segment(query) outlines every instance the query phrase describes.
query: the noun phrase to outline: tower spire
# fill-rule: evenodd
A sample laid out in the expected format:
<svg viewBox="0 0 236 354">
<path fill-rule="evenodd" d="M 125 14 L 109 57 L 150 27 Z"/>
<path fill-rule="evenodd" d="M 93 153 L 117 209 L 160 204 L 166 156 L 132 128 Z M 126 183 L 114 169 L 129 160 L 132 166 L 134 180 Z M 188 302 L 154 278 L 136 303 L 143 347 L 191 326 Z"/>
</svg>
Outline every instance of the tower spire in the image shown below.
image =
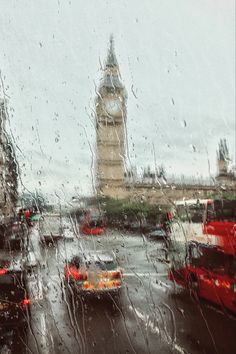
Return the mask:
<svg viewBox="0 0 236 354">
<path fill-rule="evenodd" d="M 111 52 L 114 51 L 114 36 L 112 33 L 110 36 L 110 50 Z"/>
<path fill-rule="evenodd" d="M 118 66 L 118 64 L 115 53 L 114 48 L 114 38 L 113 34 L 110 35 L 110 39 L 109 41 L 110 43 L 107 57 L 106 66 L 108 67 L 112 66 L 110 67 Z"/>
</svg>

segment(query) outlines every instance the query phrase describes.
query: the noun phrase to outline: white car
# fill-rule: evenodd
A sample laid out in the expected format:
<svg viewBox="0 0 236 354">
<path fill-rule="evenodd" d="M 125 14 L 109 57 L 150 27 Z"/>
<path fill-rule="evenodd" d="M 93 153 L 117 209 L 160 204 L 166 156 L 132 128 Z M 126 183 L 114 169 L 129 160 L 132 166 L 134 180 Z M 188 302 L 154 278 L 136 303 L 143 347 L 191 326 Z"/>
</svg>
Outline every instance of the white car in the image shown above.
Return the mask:
<svg viewBox="0 0 236 354">
<path fill-rule="evenodd" d="M 50 245 L 54 245 L 55 242 L 63 237 L 63 233 L 62 220 L 60 215 L 58 214 L 48 214 L 42 216 L 39 221 L 39 228 L 40 240 L 42 244 Z"/>
<path fill-rule="evenodd" d="M 76 294 L 88 294 L 92 295 L 108 293 L 119 294 L 120 291 L 123 285 L 123 271 L 118 265 L 112 254 L 98 251 L 94 251 L 88 252 L 76 255 L 67 261 L 64 269 L 66 285 L 70 287 Z"/>
</svg>

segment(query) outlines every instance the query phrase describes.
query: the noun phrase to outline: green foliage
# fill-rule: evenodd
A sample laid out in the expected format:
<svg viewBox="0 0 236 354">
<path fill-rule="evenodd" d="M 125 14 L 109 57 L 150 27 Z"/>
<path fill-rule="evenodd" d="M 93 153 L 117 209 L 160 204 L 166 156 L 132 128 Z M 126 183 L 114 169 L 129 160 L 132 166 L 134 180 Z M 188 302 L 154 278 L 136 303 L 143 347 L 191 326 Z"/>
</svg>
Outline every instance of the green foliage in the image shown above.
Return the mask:
<svg viewBox="0 0 236 354">
<path fill-rule="evenodd" d="M 145 218 L 149 222 L 156 223 L 163 213 L 167 211 L 167 206 L 161 206 L 157 204 L 150 204 L 146 202 L 140 201 L 132 201 L 124 199 L 123 200 L 106 197 L 100 197 L 97 201 L 99 208 L 104 211 L 108 219 L 113 221 L 118 220 L 127 219 L 131 221 L 135 221 L 140 220 Z"/>
<path fill-rule="evenodd" d="M 218 191 L 220 192 L 211 193 L 213 194 L 209 196 L 209 198 L 214 199 L 220 199 L 235 200 L 236 198 L 236 192 L 234 191 Z"/>
</svg>

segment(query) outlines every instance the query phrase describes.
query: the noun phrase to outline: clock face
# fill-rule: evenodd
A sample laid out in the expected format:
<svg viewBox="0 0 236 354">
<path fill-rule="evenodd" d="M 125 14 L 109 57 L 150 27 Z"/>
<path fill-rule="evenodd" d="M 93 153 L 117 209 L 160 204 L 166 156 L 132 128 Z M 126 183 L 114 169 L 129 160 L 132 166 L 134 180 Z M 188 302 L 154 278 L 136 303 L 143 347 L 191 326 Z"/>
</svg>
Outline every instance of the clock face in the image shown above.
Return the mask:
<svg viewBox="0 0 236 354">
<path fill-rule="evenodd" d="M 107 99 L 105 102 L 105 108 L 106 112 L 110 115 L 115 115 L 120 114 L 121 110 L 122 110 L 122 106 L 121 102 L 119 98 L 115 98 L 117 99 Z"/>
</svg>

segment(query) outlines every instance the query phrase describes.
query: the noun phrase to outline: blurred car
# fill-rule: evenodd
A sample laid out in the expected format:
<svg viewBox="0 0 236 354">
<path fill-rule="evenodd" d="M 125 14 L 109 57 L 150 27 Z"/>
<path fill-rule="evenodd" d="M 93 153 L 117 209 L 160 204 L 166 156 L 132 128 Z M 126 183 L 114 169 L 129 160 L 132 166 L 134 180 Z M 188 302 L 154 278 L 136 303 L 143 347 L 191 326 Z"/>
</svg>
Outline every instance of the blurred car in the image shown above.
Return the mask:
<svg viewBox="0 0 236 354">
<path fill-rule="evenodd" d="M 129 226 L 129 230 L 132 231 L 136 232 L 134 231 L 140 231 L 141 229 L 141 223 L 139 222 L 131 222 Z"/>
<path fill-rule="evenodd" d="M 62 218 L 62 227 L 63 239 L 66 240 L 70 241 L 74 241 L 75 237 L 76 227 L 74 226 L 72 218 L 68 216 L 66 216 Z"/>
<path fill-rule="evenodd" d="M 28 296 L 27 283 L 27 273 L 20 257 L 15 257 L 10 259 L 8 252 L 1 252 L 0 255 L 0 328 L 11 326 L 12 327 L 16 327 L 20 326 L 29 319 L 29 309 L 30 301 Z"/>
<path fill-rule="evenodd" d="M 71 288 L 73 292 L 80 294 L 92 294 L 94 295 L 99 294 L 99 295 L 107 293 L 119 294 L 123 284 L 123 274 L 122 270 L 118 265 L 113 255 L 97 251 L 97 252 L 92 251 L 85 254 L 79 254 L 71 258 L 66 264 L 64 269 L 66 286 Z"/>
<path fill-rule="evenodd" d="M 165 241 L 163 242 L 168 243 L 169 239 L 169 236 L 161 226 L 156 226 L 154 230 L 150 232 L 146 235 L 147 238 L 154 241 Z"/>
<path fill-rule="evenodd" d="M 103 234 L 104 234 L 105 231 L 105 227 L 95 226 L 94 226 L 92 222 L 88 225 L 84 225 L 80 227 L 80 230 L 83 234 L 88 235 L 95 235 L 99 236 Z"/>
<path fill-rule="evenodd" d="M 43 216 L 42 216 L 39 221 L 39 230 L 40 240 L 42 244 L 47 245 L 54 245 L 57 240 L 62 238 L 63 236 L 63 231 L 62 222 L 60 214 L 47 214 Z"/>
<path fill-rule="evenodd" d="M 35 223 L 38 222 L 41 216 L 41 214 L 39 213 L 33 213 L 30 218 L 31 223 Z"/>
</svg>

